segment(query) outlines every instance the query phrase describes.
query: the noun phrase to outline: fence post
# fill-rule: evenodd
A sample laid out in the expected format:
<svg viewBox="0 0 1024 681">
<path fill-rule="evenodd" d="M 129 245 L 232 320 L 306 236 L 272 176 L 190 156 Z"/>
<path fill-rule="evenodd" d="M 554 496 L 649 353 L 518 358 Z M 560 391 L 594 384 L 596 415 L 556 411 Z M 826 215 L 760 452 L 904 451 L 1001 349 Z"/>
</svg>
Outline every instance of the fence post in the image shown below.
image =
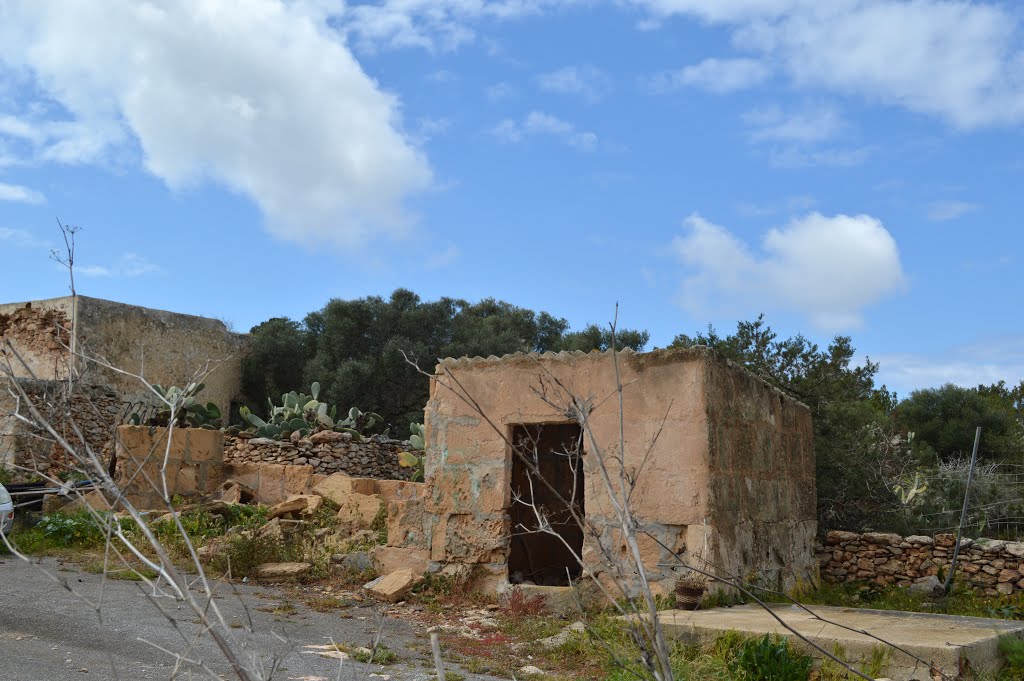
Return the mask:
<svg viewBox="0 0 1024 681">
<path fill-rule="evenodd" d="M 966 518 L 969 500 L 970 490 L 976 463 L 982 428 L 979 426 L 976 431 L 964 497 L 962 511 L 952 558 L 946 578 L 944 586 L 944 591 L 948 594 L 950 590 L 958 558 L 963 529 Z"/>
</svg>

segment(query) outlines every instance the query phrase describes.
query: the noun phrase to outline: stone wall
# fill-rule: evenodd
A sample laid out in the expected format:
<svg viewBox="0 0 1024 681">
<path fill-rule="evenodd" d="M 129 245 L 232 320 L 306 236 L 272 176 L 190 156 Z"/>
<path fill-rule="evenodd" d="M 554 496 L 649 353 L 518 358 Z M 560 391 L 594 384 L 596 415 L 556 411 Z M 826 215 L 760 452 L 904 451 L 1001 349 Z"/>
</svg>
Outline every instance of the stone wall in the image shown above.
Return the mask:
<svg viewBox="0 0 1024 681">
<path fill-rule="evenodd" d="M 176 428 L 171 431 L 171 442 L 168 448 L 168 429 L 160 427 L 132 426 L 121 426 L 117 428 L 118 486 L 138 509 L 163 508 L 160 482 L 162 468 L 166 462 L 167 488 L 169 495 L 200 496 L 215 492 L 225 479 L 223 453 L 223 432 L 216 430 L 184 428 Z"/>
<path fill-rule="evenodd" d="M 815 573 L 815 483 L 810 410 L 705 348 L 622 354 L 618 357 L 623 393 L 625 452 L 619 452 L 619 411 L 615 398 L 616 368 L 609 353 L 551 353 L 442 361 L 435 373 L 447 377 L 472 397 L 487 419 L 434 380 L 426 409 L 427 499 L 421 527 L 413 527 L 434 563 L 470 566 L 493 575 L 495 584 L 514 579 L 507 562 L 512 552 L 510 519 L 513 455 L 507 440 L 521 426 L 569 427 L 560 385 L 593 405 L 588 424 L 610 467 L 621 455 L 630 475 L 637 477 L 632 509 L 643 531 L 637 541 L 654 591 L 668 594 L 680 574 L 678 560 L 706 567 L 705 558 L 726 574 L 756 575 L 764 581 L 788 586 Z M 583 502 L 586 517 L 602 535 L 600 547 L 588 533 L 582 548 L 583 562 L 597 576 L 608 573 L 604 548 L 614 555 L 627 554 L 591 440 L 583 440 Z"/>
<path fill-rule="evenodd" d="M 817 549 L 822 579 L 833 583 L 852 582 L 908 586 L 918 579 L 948 571 L 957 538 L 951 534 L 939 534 L 932 537 L 919 535 L 903 537 L 895 534 L 830 531 Z M 1024 590 L 1024 543 L 987 539 L 965 539 L 961 540 L 956 576 L 956 581 L 966 584 L 987 595 L 1010 594 Z"/>
<path fill-rule="evenodd" d="M 354 442 L 350 434 L 324 431 L 294 442 L 289 440 L 279 441 L 265 438 L 233 437 L 228 435 L 225 439 L 225 459 L 233 464 L 254 463 L 308 466 L 313 474 L 324 474 L 342 472 L 354 477 L 399 480 L 410 480 L 413 470 L 398 465 L 398 452 L 412 450 L 409 442 L 372 437 L 360 442 Z"/>
<path fill-rule="evenodd" d="M 202 399 L 216 403 L 224 414 L 229 413 L 230 404 L 240 390 L 242 354 L 247 337 L 230 332 L 219 320 L 146 308 L 82 296 L 0 305 L 0 338 L 9 339 L 29 367 L 15 363 L 16 377 L 64 380 L 68 375 L 71 360 L 65 347 L 74 346 L 79 354 L 103 357 L 109 364 L 130 373 L 143 375 L 149 382 L 164 385 L 183 385 L 199 370 L 209 367 Z M 79 360 L 75 362 L 81 383 L 111 386 L 129 401 L 148 401 L 151 397 L 147 390 L 136 378 L 104 368 L 100 363 Z"/>
<path fill-rule="evenodd" d="M 15 379 L 25 391 L 36 408 L 63 437 L 76 447 L 82 444 L 71 424 L 72 420 L 84 436 L 85 444 L 106 461 L 112 451 L 115 429 L 123 422 L 131 408 L 110 386 L 80 384 L 76 385 L 70 401 L 70 412 L 72 419 L 68 420 L 67 384 L 63 382 L 27 379 Z M 67 463 L 67 453 L 45 431 L 32 429 L 11 415 L 16 409 L 28 416 L 26 405 L 19 403 L 5 388 L 0 393 L 0 465 L 34 468 L 47 473 L 54 466 L 59 467 Z M 26 477 L 26 471 L 15 471 L 15 477 Z"/>
</svg>

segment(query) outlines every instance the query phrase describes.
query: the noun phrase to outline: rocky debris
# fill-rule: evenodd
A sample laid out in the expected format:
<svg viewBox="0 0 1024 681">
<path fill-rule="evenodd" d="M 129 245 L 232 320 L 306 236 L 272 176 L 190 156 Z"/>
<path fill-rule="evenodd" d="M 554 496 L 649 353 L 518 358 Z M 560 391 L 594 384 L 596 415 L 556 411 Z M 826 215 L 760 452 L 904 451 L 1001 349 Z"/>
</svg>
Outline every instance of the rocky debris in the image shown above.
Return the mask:
<svg viewBox="0 0 1024 681">
<path fill-rule="evenodd" d="M 310 516 L 314 515 L 320 508 L 324 501 L 322 497 L 316 494 L 310 495 L 301 494 L 290 496 L 285 500 L 271 507 L 268 513 L 268 517 L 272 519 L 282 517 L 294 517 L 295 515 Z"/>
<path fill-rule="evenodd" d="M 925 580 L 948 570 L 956 544 L 956 536 L 948 533 L 933 536 L 913 535 L 905 537 L 890 534 L 829 531 L 817 551 L 822 577 L 829 582 L 868 583 L 883 586 L 892 584 L 914 588 L 916 592 L 927 593 L 933 581 Z M 960 542 L 960 550 L 956 572 L 957 581 L 968 585 L 986 596 L 1007 595 L 1024 590 L 1024 543 L 981 538 L 976 540 L 964 538 Z"/>
<path fill-rule="evenodd" d="M 234 480 L 227 480 L 220 486 L 220 499 L 226 503 L 231 504 L 249 504 L 255 502 L 255 494 L 253 490 L 246 485 Z"/>
<path fill-rule="evenodd" d="M 257 569 L 256 574 L 258 579 L 266 581 L 284 581 L 301 579 L 309 574 L 312 568 L 312 564 L 301 562 L 285 562 L 283 563 L 268 563 L 260 565 Z"/>
<path fill-rule="evenodd" d="M 532 665 L 526 665 L 518 669 L 519 673 L 525 676 L 542 676 L 547 674 L 544 671 Z"/>
<path fill-rule="evenodd" d="M 400 600 L 418 583 L 423 579 L 422 575 L 418 575 L 411 570 L 405 568 L 393 572 L 387 575 L 378 578 L 364 585 L 364 589 L 374 596 L 388 602 L 396 602 Z"/>
<path fill-rule="evenodd" d="M 225 553 L 230 548 L 230 539 L 226 537 L 214 537 L 195 551 L 201 560 L 207 561 L 211 560 Z"/>
</svg>

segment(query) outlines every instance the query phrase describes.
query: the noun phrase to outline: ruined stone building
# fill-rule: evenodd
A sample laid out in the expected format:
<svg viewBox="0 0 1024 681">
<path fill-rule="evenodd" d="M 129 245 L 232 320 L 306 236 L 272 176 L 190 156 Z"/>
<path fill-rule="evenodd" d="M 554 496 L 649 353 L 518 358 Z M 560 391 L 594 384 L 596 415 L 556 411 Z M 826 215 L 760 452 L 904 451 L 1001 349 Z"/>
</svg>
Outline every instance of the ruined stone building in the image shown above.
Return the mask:
<svg viewBox="0 0 1024 681">
<path fill-rule="evenodd" d="M 202 398 L 216 403 L 225 414 L 240 388 L 240 358 L 244 336 L 232 333 L 218 320 L 151 309 L 82 296 L 0 305 L 0 342 L 9 341 L 20 359 L 9 356 L 15 377 L 38 404 L 46 407 L 53 422 L 61 420 L 65 407 L 62 389 L 73 367 L 80 378 L 68 406 L 92 447 L 98 450 L 108 449 L 116 425 L 122 422 L 131 410 L 151 403 L 152 396 L 138 379 L 72 356 L 70 349 L 90 357 L 100 357 L 113 366 L 130 373 L 143 375 L 150 383 L 179 386 L 209 361 L 212 371 L 206 379 Z M 52 451 L 51 444 L 36 438 L 13 419 L 2 415 L 16 408 L 6 377 L 0 374 L 0 465 L 22 464 L 16 457 L 36 457 L 44 461 Z"/>
<path fill-rule="evenodd" d="M 444 360 L 438 365 L 426 411 L 427 443 L 426 481 L 422 514 L 398 506 L 388 541 L 431 562 L 432 566 L 461 565 L 490 576 L 493 583 L 565 584 L 581 574 L 576 554 L 595 574 L 607 570 L 604 551 L 625 555 L 599 464 L 603 456 L 617 485 L 620 416 L 612 355 L 594 352 Z M 670 593 L 680 573 L 680 561 L 720 574 L 785 586 L 814 575 L 815 475 L 810 410 L 706 348 L 619 354 L 623 393 L 624 459 L 627 475 L 636 477 L 630 503 L 641 526 L 640 550 L 655 593 Z M 567 398 L 564 389 L 591 404 L 588 433 L 559 406 Z M 560 498 L 570 502 L 601 537 L 590 536 L 570 521 Z M 524 500 L 542 508 L 559 537 L 535 532 L 537 516 Z M 522 446 L 556 493 L 534 479 L 515 449 Z M 468 401 L 443 385 L 455 386 Z"/>
</svg>

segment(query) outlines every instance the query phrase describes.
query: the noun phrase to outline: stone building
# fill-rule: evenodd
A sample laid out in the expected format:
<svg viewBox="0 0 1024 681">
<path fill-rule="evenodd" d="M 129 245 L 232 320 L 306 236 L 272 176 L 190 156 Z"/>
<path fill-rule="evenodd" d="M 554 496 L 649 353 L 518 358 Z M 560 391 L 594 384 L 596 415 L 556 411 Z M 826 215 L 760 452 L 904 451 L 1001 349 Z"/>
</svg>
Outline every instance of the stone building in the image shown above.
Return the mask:
<svg viewBox="0 0 1024 681">
<path fill-rule="evenodd" d="M 437 367 L 426 412 L 427 441 L 426 484 L 422 513 L 407 513 L 394 543 L 429 559 L 434 569 L 447 565 L 470 566 L 500 587 L 503 582 L 561 586 L 581 573 L 577 555 L 597 575 L 608 567 L 602 551 L 625 552 L 598 459 L 608 460 L 616 484 L 620 419 L 612 354 L 579 352 L 444 360 Z M 625 469 L 635 480 L 630 504 L 641 526 L 640 549 L 654 592 L 670 593 L 680 573 L 679 560 L 721 574 L 786 586 L 815 574 L 815 471 L 810 410 L 707 348 L 620 354 Z M 566 389 L 592 406 L 587 433 L 565 413 Z M 537 516 L 523 501 L 531 500 L 545 511 L 559 537 L 534 532 Z M 589 536 L 570 520 L 563 500 L 568 500 L 595 530 Z M 540 482 L 513 448 L 530 456 L 551 488 Z M 457 386 L 470 402 L 441 385 Z"/>
<path fill-rule="evenodd" d="M 107 369 L 99 363 L 73 358 L 69 348 L 74 348 L 76 356 L 102 357 L 107 363 L 126 372 L 142 375 L 152 384 L 183 385 L 195 372 L 208 364 L 212 371 L 204 380 L 203 400 L 216 402 L 225 415 L 240 389 L 240 365 L 245 336 L 230 332 L 220 320 L 150 309 L 83 296 L 65 297 L 21 303 L 0 304 L 0 342 L 9 342 L 20 359 L 9 357 L 15 378 L 38 404 L 45 407 L 53 422 L 64 412 L 62 390 L 74 363 L 79 382 L 69 408 L 93 448 L 106 449 L 113 437 L 114 429 L 133 408 L 152 403 L 152 396 L 137 378 Z M 0 465 L 13 465 L 19 457 L 47 458 L 52 444 L 35 437 L 8 415 L 16 406 L 5 384 L 8 378 L 0 374 Z"/>
</svg>

